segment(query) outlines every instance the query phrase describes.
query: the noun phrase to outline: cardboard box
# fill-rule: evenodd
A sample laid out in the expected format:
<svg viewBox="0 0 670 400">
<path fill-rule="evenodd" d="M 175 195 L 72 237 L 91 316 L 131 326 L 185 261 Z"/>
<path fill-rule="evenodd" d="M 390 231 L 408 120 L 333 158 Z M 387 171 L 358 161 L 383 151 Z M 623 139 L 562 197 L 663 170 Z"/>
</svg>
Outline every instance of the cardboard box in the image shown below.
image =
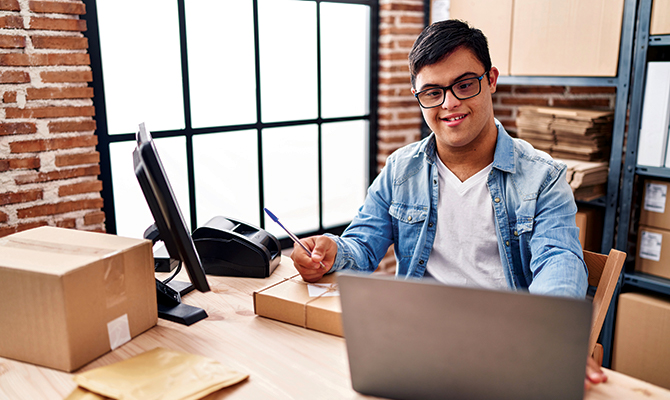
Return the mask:
<svg viewBox="0 0 670 400">
<path fill-rule="evenodd" d="M 603 224 L 603 212 L 599 209 L 580 206 L 579 210 L 576 215 L 576 224 L 579 229 L 579 239 L 583 250 L 587 250 L 595 252 L 600 252 L 601 248 Z"/>
<path fill-rule="evenodd" d="M 617 72 L 621 30 L 622 28 L 624 0 L 548 0 L 544 1 L 530 0 L 515 0 L 514 5 L 510 67 L 510 75 L 553 76 L 616 76 Z"/>
<path fill-rule="evenodd" d="M 614 338 L 612 368 L 617 371 L 669 389 L 670 389 L 670 302 L 664 298 L 635 293 L 622 293 L 618 298 L 617 314 Z"/>
<path fill-rule="evenodd" d="M 670 34 L 670 0 L 653 0 L 650 24 L 650 35 L 655 35 Z"/>
<path fill-rule="evenodd" d="M 644 226 L 640 226 L 638 233 L 637 254 L 635 266 L 635 270 L 646 273 L 670 279 L 670 231 Z"/>
<path fill-rule="evenodd" d="M 157 321 L 157 311 L 152 249 L 151 241 L 105 234 L 50 227 L 41 227 L 0 238 L 0 356 L 66 371 L 73 371 L 154 326 Z"/>
<path fill-rule="evenodd" d="M 501 75 L 509 75 L 510 68 L 509 67 L 512 24 L 513 0 L 450 0 L 450 18 L 463 20 L 467 22 L 472 26 L 481 30 L 487 38 L 492 63 L 499 69 Z"/>
<path fill-rule="evenodd" d="M 662 229 L 670 230 L 670 205 L 668 202 L 668 192 L 670 183 L 666 181 L 652 180 L 647 179 L 644 183 L 642 203 L 640 209 L 640 225 Z"/>
<path fill-rule="evenodd" d="M 339 295 L 337 291 L 336 276 L 332 274 L 324 276 L 321 280 L 313 284 L 307 283 L 298 274 L 253 293 L 254 312 L 258 315 L 315 330 L 343 337 L 341 318 L 341 305 Z"/>
</svg>

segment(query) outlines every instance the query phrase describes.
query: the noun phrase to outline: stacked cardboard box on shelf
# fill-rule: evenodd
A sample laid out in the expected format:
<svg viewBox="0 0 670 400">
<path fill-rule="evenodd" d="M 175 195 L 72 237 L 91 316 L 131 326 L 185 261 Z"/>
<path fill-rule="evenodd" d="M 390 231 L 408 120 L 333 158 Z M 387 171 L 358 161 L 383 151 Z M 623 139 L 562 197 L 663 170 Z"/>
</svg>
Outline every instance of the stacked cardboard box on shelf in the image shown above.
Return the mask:
<svg viewBox="0 0 670 400">
<path fill-rule="evenodd" d="M 611 137 L 613 124 L 613 112 L 592 110 L 546 107 L 525 106 L 519 108 L 519 114 L 516 120 L 519 138 L 526 140 L 536 148 L 548 152 L 552 157 L 586 161 L 604 161 L 609 158 Z"/>
<path fill-rule="evenodd" d="M 557 159 L 567 165 L 566 178 L 574 193 L 575 199 L 585 201 L 591 201 L 603 196 L 606 194 L 609 169 L 609 164 L 606 162 L 591 162 L 567 159 Z"/>
<path fill-rule="evenodd" d="M 668 188 L 670 182 L 647 179 L 644 184 L 643 200 L 641 205 L 638 235 L 637 250 L 635 269 L 642 272 L 670 279 L 670 204 L 668 204 Z"/>
</svg>

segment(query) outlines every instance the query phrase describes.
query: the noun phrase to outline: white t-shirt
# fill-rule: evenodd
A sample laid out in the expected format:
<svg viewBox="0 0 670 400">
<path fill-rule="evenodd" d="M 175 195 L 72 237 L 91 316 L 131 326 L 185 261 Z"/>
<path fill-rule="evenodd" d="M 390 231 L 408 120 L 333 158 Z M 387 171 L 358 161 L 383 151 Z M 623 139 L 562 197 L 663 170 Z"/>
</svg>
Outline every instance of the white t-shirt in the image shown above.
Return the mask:
<svg viewBox="0 0 670 400">
<path fill-rule="evenodd" d="M 427 273 L 435 279 L 445 284 L 502 289 L 508 287 L 500 257 L 496 235 L 493 207 L 487 183 L 487 177 L 492 168 L 492 163 L 462 183 L 438 158 L 439 188 L 438 213 L 435 241 L 427 265 Z"/>
</svg>

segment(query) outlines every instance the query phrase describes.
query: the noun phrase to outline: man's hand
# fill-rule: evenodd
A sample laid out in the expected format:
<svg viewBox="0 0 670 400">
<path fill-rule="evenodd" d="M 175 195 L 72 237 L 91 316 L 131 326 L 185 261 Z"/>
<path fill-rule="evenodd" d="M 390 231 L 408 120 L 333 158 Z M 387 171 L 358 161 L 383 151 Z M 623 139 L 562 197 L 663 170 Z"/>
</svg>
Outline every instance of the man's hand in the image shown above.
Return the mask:
<svg viewBox="0 0 670 400">
<path fill-rule="evenodd" d="M 294 246 L 293 250 L 290 257 L 293 261 L 295 267 L 301 275 L 304 280 L 308 282 L 316 282 L 332 268 L 337 252 L 337 245 L 335 241 L 326 236 L 313 236 L 300 240 L 312 253 L 311 259 L 308 254 L 299 246 Z"/>
<path fill-rule="evenodd" d="M 602 370 L 598 364 L 590 355 L 587 359 L 586 370 L 586 375 L 584 384 L 586 389 L 590 389 L 593 383 L 594 384 L 602 383 L 607 381 L 607 377 Z"/>
</svg>

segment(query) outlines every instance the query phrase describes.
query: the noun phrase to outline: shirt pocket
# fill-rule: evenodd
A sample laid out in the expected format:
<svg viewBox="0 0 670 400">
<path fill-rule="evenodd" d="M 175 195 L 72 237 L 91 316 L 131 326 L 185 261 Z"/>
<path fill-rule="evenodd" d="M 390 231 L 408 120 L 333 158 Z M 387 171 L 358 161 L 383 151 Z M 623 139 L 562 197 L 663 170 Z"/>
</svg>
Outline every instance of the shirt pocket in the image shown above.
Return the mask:
<svg viewBox="0 0 670 400">
<path fill-rule="evenodd" d="M 393 220 L 394 235 L 397 239 L 396 244 L 397 252 L 400 257 L 412 257 L 416 250 L 417 243 L 423 224 L 428 216 L 428 206 L 418 205 L 409 205 L 401 203 L 392 203 L 389 209 L 389 213 Z"/>
</svg>

